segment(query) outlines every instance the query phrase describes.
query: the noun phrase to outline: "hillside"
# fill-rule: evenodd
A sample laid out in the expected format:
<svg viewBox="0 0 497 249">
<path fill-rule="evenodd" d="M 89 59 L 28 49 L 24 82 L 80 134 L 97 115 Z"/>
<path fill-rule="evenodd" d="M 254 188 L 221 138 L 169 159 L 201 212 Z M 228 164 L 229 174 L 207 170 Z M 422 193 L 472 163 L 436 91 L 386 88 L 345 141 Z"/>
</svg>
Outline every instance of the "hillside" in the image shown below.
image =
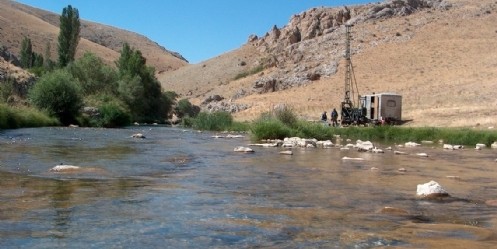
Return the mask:
<svg viewBox="0 0 497 249">
<path fill-rule="evenodd" d="M 169 51 L 142 35 L 113 27 L 84 20 L 81 20 L 81 39 L 79 43 L 76 56 L 78 57 L 83 55 L 85 51 L 90 51 L 103 59 L 108 63 L 113 65 L 114 61 L 119 57 L 119 52 L 122 47 L 123 42 L 127 42 L 133 47 L 140 50 L 146 59 L 149 65 L 155 67 L 157 73 L 175 70 L 188 64 L 188 62 L 178 53 Z M 0 46 L 4 47 L 13 54 L 18 56 L 22 39 L 26 36 L 32 40 L 33 47 L 33 51 L 44 55 L 47 43 L 49 43 L 51 48 L 51 56 L 52 60 L 56 60 L 57 39 L 59 30 L 59 13 L 56 14 L 8 0 L 0 0 Z M 61 11 L 67 6 L 61 6 Z"/>
<path fill-rule="evenodd" d="M 335 8 L 319 7 L 294 15 L 285 27 L 272 27 L 264 37 L 250 36 L 244 46 L 196 65 L 189 65 L 178 70 L 161 74 L 159 78 L 165 89 L 173 90 L 199 105 L 211 95 L 221 95 L 225 100 L 202 104 L 203 109 L 222 109 L 235 111 L 234 116 L 239 120 L 252 120 L 262 112 L 270 111 L 278 104 L 288 105 L 304 118 L 317 119 L 322 112 L 339 106 L 344 94 L 344 22 L 352 23 L 352 60 L 360 94 L 376 92 L 395 92 L 403 95 L 403 118 L 410 121 L 405 125 L 414 126 L 476 126 L 488 127 L 497 125 L 497 101 L 494 95 L 497 84 L 497 3 L 493 0 L 414 0 L 408 1 L 392 0 L 373 4 Z M 235 80 L 239 74 L 253 70 L 257 73 Z M 258 72 L 257 67 L 263 67 L 264 71 Z"/>
</svg>

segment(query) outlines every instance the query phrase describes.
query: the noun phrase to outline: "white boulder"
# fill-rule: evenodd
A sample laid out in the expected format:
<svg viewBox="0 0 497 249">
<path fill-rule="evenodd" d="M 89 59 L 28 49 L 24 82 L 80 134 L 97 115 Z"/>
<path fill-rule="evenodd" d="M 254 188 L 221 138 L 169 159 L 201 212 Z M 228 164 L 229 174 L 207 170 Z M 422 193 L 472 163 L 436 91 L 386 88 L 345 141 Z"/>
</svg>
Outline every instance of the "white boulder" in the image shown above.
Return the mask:
<svg viewBox="0 0 497 249">
<path fill-rule="evenodd" d="M 438 197 L 445 197 L 449 196 L 448 192 L 438 183 L 433 180 L 429 182 L 424 184 L 418 184 L 417 187 L 417 196 L 425 198 Z"/>
<path fill-rule="evenodd" d="M 413 142 L 406 142 L 405 145 L 405 147 L 415 147 L 420 146 L 420 144 Z"/>
<path fill-rule="evenodd" d="M 331 140 L 328 140 L 324 141 L 318 141 L 316 142 L 316 146 L 324 148 L 332 148 L 334 146 L 333 142 L 329 141 Z"/>
<path fill-rule="evenodd" d="M 384 151 L 382 149 L 375 147 L 371 150 L 371 152 L 376 153 L 384 153 Z"/>
<path fill-rule="evenodd" d="M 428 154 L 426 153 L 416 153 L 417 156 L 422 157 L 428 157 Z"/>
<path fill-rule="evenodd" d="M 488 147 L 487 146 L 486 144 L 485 144 L 476 144 L 475 149 L 480 150 Z"/>
<path fill-rule="evenodd" d="M 134 134 L 130 137 L 135 138 L 141 138 L 142 139 L 147 138 L 141 133 L 138 133 Z"/>
<path fill-rule="evenodd" d="M 492 149 L 497 149 L 497 141 L 496 141 L 492 143 L 491 146 Z"/>
<path fill-rule="evenodd" d="M 248 147 L 238 146 L 239 147 L 235 147 L 234 150 L 236 152 L 251 153 L 255 152 L 254 151 L 254 150 Z"/>
<path fill-rule="evenodd" d="M 293 155 L 293 151 L 289 150 L 283 150 L 285 151 L 280 151 L 279 154 L 286 155 Z"/>
<path fill-rule="evenodd" d="M 443 149 L 448 150 L 453 150 L 454 149 L 452 145 L 450 144 L 444 144 L 443 147 Z"/>
<path fill-rule="evenodd" d="M 357 140 L 356 143 L 355 147 L 357 147 L 359 151 L 371 151 L 374 147 L 373 143 L 369 141 L 365 141 Z"/>
<path fill-rule="evenodd" d="M 62 172 L 75 171 L 80 169 L 80 167 L 79 166 L 67 165 L 57 165 L 50 169 L 49 171 L 54 172 Z"/>
</svg>

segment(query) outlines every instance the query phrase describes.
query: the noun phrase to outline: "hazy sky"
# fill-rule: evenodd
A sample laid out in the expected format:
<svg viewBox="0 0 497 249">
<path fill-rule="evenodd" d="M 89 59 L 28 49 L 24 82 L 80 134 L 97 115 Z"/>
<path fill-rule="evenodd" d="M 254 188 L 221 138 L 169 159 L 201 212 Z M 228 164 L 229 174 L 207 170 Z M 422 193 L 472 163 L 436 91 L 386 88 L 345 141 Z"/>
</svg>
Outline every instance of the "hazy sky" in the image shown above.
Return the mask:
<svg viewBox="0 0 497 249">
<path fill-rule="evenodd" d="M 18 2 L 56 13 L 61 14 L 64 7 L 71 5 L 79 10 L 80 18 L 86 20 L 101 23 L 135 32 L 144 35 L 169 50 L 180 53 L 191 63 L 198 63 L 239 47 L 246 42 L 249 35 L 253 34 L 262 36 L 274 26 L 281 27 L 287 24 L 293 14 L 297 14 L 313 7 L 353 5 L 374 2 L 370 0 L 233 0 L 101 0 L 18 0 Z"/>
</svg>

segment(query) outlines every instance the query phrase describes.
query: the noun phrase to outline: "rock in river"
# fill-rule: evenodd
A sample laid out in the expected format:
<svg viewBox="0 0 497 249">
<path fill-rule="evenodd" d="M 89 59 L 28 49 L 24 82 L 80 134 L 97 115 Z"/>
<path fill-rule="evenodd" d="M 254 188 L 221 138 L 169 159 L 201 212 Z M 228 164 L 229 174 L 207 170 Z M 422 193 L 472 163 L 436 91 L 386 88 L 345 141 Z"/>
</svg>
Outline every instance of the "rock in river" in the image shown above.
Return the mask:
<svg viewBox="0 0 497 249">
<path fill-rule="evenodd" d="M 424 184 L 418 184 L 417 187 L 417 196 L 425 198 L 427 198 L 448 197 L 449 195 L 447 191 L 438 183 L 433 180 L 429 182 Z"/>
</svg>

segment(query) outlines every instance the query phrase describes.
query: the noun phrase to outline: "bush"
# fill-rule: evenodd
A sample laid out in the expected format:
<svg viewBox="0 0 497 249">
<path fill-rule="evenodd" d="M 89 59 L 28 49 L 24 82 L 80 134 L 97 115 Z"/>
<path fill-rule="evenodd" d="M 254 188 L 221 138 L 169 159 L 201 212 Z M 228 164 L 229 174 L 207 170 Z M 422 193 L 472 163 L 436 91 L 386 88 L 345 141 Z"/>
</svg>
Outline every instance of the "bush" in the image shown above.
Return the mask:
<svg viewBox="0 0 497 249">
<path fill-rule="evenodd" d="M 182 99 L 178 101 L 176 108 L 176 113 L 179 118 L 186 116 L 193 117 L 197 116 L 200 111 L 200 109 L 199 107 L 192 104 L 190 102 L 188 99 Z"/>
<path fill-rule="evenodd" d="M 248 71 L 243 72 L 238 74 L 234 77 L 234 80 L 238 80 L 239 79 L 244 78 L 251 75 L 256 74 L 263 71 L 264 69 L 263 65 L 259 65 L 255 67 Z"/>
<path fill-rule="evenodd" d="M 44 113 L 32 108 L 24 107 L 19 107 L 13 108 L 6 105 L 0 105 L 0 129 L 9 129 L 27 127 L 55 126 L 59 124 L 57 119 L 51 117 Z"/>
<path fill-rule="evenodd" d="M 252 135 L 252 139 L 258 141 L 256 140 L 269 139 L 283 139 L 292 135 L 292 130 L 278 119 L 269 119 L 263 118 L 253 124 L 251 129 Z"/>
<path fill-rule="evenodd" d="M 56 70 L 42 76 L 34 86 L 29 93 L 30 101 L 37 107 L 42 110 L 46 110 L 49 114 L 58 118 L 60 122 L 66 125 L 75 121 L 83 102 L 80 88 L 75 79 L 65 70 Z"/>
<path fill-rule="evenodd" d="M 116 94 L 118 77 L 117 71 L 109 66 L 105 65 L 102 59 L 91 53 L 87 52 L 84 56 L 69 64 L 68 70 L 74 78 L 78 79 L 84 95 L 89 95 L 97 93 L 109 93 Z"/>
<path fill-rule="evenodd" d="M 284 106 L 275 110 L 274 111 L 274 116 L 284 124 L 290 127 L 295 127 L 297 124 L 298 119 L 296 115 L 291 108 L 287 107 L 288 106 Z"/>
<path fill-rule="evenodd" d="M 131 122 L 131 117 L 125 108 L 124 108 L 117 103 L 113 102 L 108 102 L 110 103 L 105 103 L 99 106 L 100 116 L 98 126 L 109 128 L 121 127 L 129 125 Z"/>
<path fill-rule="evenodd" d="M 230 113 L 226 112 L 215 112 L 211 113 L 201 112 L 197 116 L 193 121 L 192 127 L 196 129 L 203 130 L 220 131 L 229 130 L 233 122 L 233 118 Z"/>
<path fill-rule="evenodd" d="M 295 127 L 292 131 L 292 136 L 307 138 L 314 138 L 320 140 L 328 140 L 332 138 L 333 134 L 333 129 L 330 129 L 330 127 L 320 122 L 318 123 L 314 123 L 303 121 L 300 121 L 296 122 Z"/>
</svg>

